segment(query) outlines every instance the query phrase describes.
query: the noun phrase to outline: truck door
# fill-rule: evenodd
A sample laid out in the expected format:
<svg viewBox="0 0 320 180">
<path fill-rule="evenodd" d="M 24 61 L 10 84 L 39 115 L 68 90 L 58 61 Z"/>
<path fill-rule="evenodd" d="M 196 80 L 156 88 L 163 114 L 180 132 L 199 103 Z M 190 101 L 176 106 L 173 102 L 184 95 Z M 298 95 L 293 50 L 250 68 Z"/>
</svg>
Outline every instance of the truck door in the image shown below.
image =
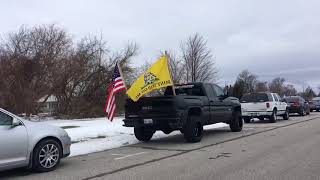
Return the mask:
<svg viewBox="0 0 320 180">
<path fill-rule="evenodd" d="M 211 85 L 211 87 L 215 96 L 213 99 L 213 101 L 210 101 L 210 109 L 212 113 L 211 114 L 212 123 L 222 122 L 226 122 L 231 119 L 232 113 L 232 109 L 231 104 L 227 104 L 229 103 L 223 100 L 225 99 L 220 98 L 224 96 L 224 92 L 223 91 L 219 86 L 215 85 Z"/>
<path fill-rule="evenodd" d="M 279 113 L 284 114 L 286 110 L 286 103 L 282 101 L 280 96 L 276 93 L 276 95 L 279 101 L 279 108 L 281 112 Z"/>
<path fill-rule="evenodd" d="M 211 106 L 212 102 L 215 100 L 215 94 L 211 86 L 212 85 L 206 84 L 204 84 L 205 92 L 206 90 L 206 95 L 208 99 L 208 104 L 204 107 L 206 112 L 205 113 L 207 122 L 206 124 L 212 123 L 213 118 L 212 116 L 213 112 L 213 108 L 211 107 L 212 105 Z M 207 110 L 209 111 L 206 111 Z"/>
</svg>

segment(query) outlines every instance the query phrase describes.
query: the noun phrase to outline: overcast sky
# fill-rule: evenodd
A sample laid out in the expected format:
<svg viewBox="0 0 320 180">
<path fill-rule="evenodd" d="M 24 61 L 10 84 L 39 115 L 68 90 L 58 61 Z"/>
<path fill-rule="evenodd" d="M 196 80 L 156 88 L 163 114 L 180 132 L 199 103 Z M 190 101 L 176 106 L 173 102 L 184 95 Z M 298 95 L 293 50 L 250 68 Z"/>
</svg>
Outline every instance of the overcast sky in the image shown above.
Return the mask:
<svg viewBox="0 0 320 180">
<path fill-rule="evenodd" d="M 178 51 L 181 42 L 194 33 L 199 33 L 208 41 L 208 45 L 216 58 L 221 84 L 233 82 L 240 71 L 247 69 L 256 74 L 263 80 L 268 80 L 278 76 L 284 77 L 290 82 L 301 86 L 309 84 L 315 88 L 320 85 L 320 0 L 314 0 L 230 0 L 224 1 L 208 0 L 204 1 L 186 0 L 165 0 L 159 1 L 145 0 L 25 0 L 1 0 L 0 11 L 0 34 L 4 34 L 18 29 L 22 24 L 30 26 L 34 25 L 55 23 L 67 29 L 76 39 L 89 34 L 102 34 L 112 49 L 118 49 L 132 41 L 136 42 L 140 47 L 139 56 L 134 59 L 135 63 L 141 64 L 145 61 L 150 61 L 159 55 L 159 51 L 167 49 Z"/>
</svg>

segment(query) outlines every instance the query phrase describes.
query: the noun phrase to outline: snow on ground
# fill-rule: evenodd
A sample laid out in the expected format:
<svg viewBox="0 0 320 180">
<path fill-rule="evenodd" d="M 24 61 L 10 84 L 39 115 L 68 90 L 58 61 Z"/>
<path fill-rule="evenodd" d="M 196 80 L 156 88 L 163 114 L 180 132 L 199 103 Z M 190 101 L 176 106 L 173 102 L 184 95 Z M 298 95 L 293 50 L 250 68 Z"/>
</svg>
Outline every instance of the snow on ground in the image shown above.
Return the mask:
<svg viewBox="0 0 320 180">
<path fill-rule="evenodd" d="M 67 120 L 58 120 L 46 119 L 48 120 L 39 122 L 53 125 L 61 127 L 65 129 L 68 133 L 73 143 L 71 146 L 71 155 L 69 156 L 74 156 L 97 152 L 132 144 L 135 144 L 139 142 L 135 137 L 133 128 L 123 127 L 123 117 L 118 117 L 114 119 L 112 123 L 105 118 L 83 119 Z M 175 131 L 168 135 L 165 134 L 159 131 L 158 130 L 152 138 L 161 138 L 178 134 L 181 132 Z M 220 123 L 208 126 L 205 126 L 205 129 L 210 129 L 226 127 L 228 124 Z"/>
</svg>

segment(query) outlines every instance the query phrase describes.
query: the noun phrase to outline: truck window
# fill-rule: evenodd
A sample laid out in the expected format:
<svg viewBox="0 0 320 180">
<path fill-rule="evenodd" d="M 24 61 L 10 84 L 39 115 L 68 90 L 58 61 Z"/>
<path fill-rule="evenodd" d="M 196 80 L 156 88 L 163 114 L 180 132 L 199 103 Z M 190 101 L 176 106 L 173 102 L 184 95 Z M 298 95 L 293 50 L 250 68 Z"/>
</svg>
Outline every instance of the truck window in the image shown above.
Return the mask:
<svg viewBox="0 0 320 180">
<path fill-rule="evenodd" d="M 222 96 L 224 95 L 224 91 L 223 91 L 221 87 L 220 89 L 220 87 L 216 85 L 212 85 L 213 88 L 215 92 L 216 96 L 219 96 L 217 97 Z"/>
<path fill-rule="evenodd" d="M 202 86 L 188 85 L 177 85 L 179 86 L 175 86 L 175 89 L 176 95 L 180 95 L 195 96 L 205 96 L 204 92 L 203 91 Z M 166 96 L 172 96 L 173 94 L 172 87 L 170 86 L 171 87 L 167 87 L 164 94 Z"/>
<path fill-rule="evenodd" d="M 210 98 L 214 98 L 216 96 L 213 89 L 210 84 L 206 84 L 204 85 L 206 92 L 207 96 Z"/>
<path fill-rule="evenodd" d="M 273 94 L 273 96 L 276 102 L 277 101 L 278 103 L 279 100 L 276 94 Z"/>
<path fill-rule="evenodd" d="M 268 95 L 265 93 L 249 93 L 251 94 L 246 94 L 241 98 L 240 102 L 243 103 L 258 102 L 265 102 L 269 101 Z"/>
</svg>

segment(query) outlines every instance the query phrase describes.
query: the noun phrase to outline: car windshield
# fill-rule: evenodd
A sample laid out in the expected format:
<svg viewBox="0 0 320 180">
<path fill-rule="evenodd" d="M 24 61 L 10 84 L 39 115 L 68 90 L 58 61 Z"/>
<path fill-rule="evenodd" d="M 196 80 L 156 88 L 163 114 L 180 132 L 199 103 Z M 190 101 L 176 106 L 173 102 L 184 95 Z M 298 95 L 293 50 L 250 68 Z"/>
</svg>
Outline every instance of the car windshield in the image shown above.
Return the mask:
<svg viewBox="0 0 320 180">
<path fill-rule="evenodd" d="M 204 96 L 204 93 L 201 87 L 202 86 L 190 85 L 178 85 L 174 87 L 175 89 L 176 95 L 180 95 L 195 96 Z M 172 87 L 171 86 L 167 88 L 164 94 L 166 96 L 173 95 Z"/>
<path fill-rule="evenodd" d="M 252 93 L 250 94 L 246 94 L 242 97 L 240 101 L 241 101 L 241 103 L 259 102 L 267 102 L 269 100 L 267 94 L 265 93 Z"/>
</svg>

